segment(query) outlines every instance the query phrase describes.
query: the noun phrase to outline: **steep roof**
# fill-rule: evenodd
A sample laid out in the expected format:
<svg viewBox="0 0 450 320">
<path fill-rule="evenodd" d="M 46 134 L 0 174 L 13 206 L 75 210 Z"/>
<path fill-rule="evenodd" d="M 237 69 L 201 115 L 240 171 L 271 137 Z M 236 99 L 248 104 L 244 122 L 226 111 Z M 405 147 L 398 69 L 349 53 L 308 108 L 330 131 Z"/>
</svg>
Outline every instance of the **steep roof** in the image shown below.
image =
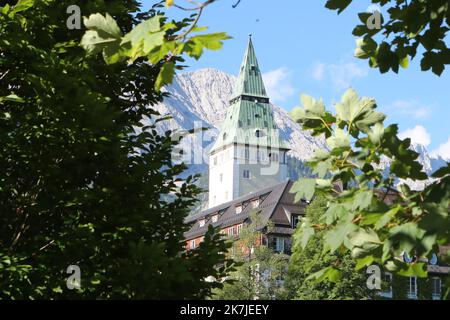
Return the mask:
<svg viewBox="0 0 450 320">
<path fill-rule="evenodd" d="M 277 211 L 282 207 L 286 206 L 290 206 L 297 214 L 304 210 L 305 203 L 290 203 L 293 198 L 289 192 L 293 182 L 287 179 L 287 181 L 259 190 L 215 207 L 203 211 L 197 214 L 189 216 L 185 219 L 185 223 L 192 224 L 190 230 L 184 234 L 185 239 L 192 239 L 204 235 L 211 224 L 216 227 L 224 228 L 241 223 L 247 220 L 254 211 L 259 212 L 261 219 L 262 227 L 266 226 L 269 219 L 273 217 L 276 224 L 291 224 L 288 220 L 275 216 Z M 254 199 L 261 199 L 258 208 L 252 208 L 250 201 Z M 236 205 L 249 203 L 242 208 L 242 212 L 237 214 L 236 211 Z M 212 223 L 211 218 L 214 214 L 219 214 L 218 222 Z M 204 218 L 206 221 L 204 226 L 200 228 L 199 221 Z M 272 233 L 281 233 L 275 231 Z M 282 228 L 277 229 L 282 230 Z"/>
<path fill-rule="evenodd" d="M 220 134 L 210 152 L 213 153 L 218 150 L 231 144 L 245 144 L 282 149 L 289 149 L 287 145 L 281 138 L 274 120 L 272 107 L 267 96 L 262 77 L 261 71 L 259 67 L 251 38 L 250 37 L 248 44 L 240 70 L 239 75 L 236 81 L 232 96 L 225 120 L 222 126 Z"/>
<path fill-rule="evenodd" d="M 236 98 L 242 95 L 246 95 L 256 97 L 268 98 L 263 81 L 261 71 L 260 71 L 252 40 L 250 35 L 247 47 L 240 69 L 239 75 L 236 81 L 233 93 L 232 98 Z"/>
</svg>

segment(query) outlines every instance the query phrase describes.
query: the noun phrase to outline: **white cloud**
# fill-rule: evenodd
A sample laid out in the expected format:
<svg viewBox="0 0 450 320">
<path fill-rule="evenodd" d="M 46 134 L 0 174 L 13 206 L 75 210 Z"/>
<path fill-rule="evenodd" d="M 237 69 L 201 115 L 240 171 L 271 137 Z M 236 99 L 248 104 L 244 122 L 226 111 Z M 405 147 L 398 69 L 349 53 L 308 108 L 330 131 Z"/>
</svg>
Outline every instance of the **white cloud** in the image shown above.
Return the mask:
<svg viewBox="0 0 450 320">
<path fill-rule="evenodd" d="M 282 67 L 277 69 L 267 72 L 262 75 L 268 95 L 273 101 L 281 102 L 286 101 L 286 99 L 294 94 L 295 90 L 291 83 L 291 73 L 286 67 Z"/>
<path fill-rule="evenodd" d="M 444 159 L 448 161 L 450 161 L 450 136 L 446 143 L 441 144 L 436 150 L 435 150 L 431 152 L 431 155 L 434 156 L 440 156 Z"/>
<path fill-rule="evenodd" d="M 313 71 L 312 76 L 315 80 L 319 81 L 323 79 L 325 71 L 326 64 L 318 62 L 315 66 Z"/>
<path fill-rule="evenodd" d="M 416 101 L 412 100 L 398 100 L 393 103 L 389 108 L 393 110 L 390 110 L 399 114 L 408 116 L 412 116 L 417 119 L 421 119 L 428 118 L 431 112 L 431 108 Z"/>
<path fill-rule="evenodd" d="M 417 124 L 414 128 L 410 129 L 408 129 L 398 134 L 400 139 L 410 138 L 412 142 L 413 143 L 420 144 L 426 147 L 431 144 L 431 137 L 427 130 L 422 126 Z"/>
<path fill-rule="evenodd" d="M 317 81 L 327 80 L 331 81 L 336 90 L 343 90 L 348 88 L 353 84 L 354 80 L 366 77 L 368 74 L 367 68 L 364 68 L 355 63 L 351 62 L 344 62 L 337 64 L 326 64 L 319 62 L 314 66 L 311 76 Z"/>
</svg>

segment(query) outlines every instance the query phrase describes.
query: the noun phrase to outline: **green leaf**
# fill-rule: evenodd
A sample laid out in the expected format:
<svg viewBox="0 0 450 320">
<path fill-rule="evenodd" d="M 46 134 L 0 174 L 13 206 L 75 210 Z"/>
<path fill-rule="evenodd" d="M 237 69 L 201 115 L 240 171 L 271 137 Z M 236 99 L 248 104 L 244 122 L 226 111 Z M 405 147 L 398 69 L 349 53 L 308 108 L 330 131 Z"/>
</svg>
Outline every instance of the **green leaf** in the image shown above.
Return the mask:
<svg viewBox="0 0 450 320">
<path fill-rule="evenodd" d="M 380 230 L 381 229 L 389 223 L 402 208 L 401 206 L 396 206 L 388 211 L 384 214 L 382 216 L 375 224 L 375 226 L 374 226 L 376 230 Z"/>
<path fill-rule="evenodd" d="M 363 190 L 355 194 L 355 196 L 353 202 L 352 209 L 355 210 L 363 210 L 368 208 L 371 204 L 373 197 L 373 191 L 371 190 Z"/>
<path fill-rule="evenodd" d="M 351 219 L 345 219 L 348 221 L 344 221 L 338 224 L 331 230 L 326 233 L 324 237 L 325 242 L 327 245 L 330 252 L 333 253 L 342 245 L 349 235 L 358 229 L 358 227 L 352 223 L 351 224 Z"/>
<path fill-rule="evenodd" d="M 407 56 L 400 60 L 400 63 L 399 63 L 401 67 L 405 69 L 409 67 L 409 57 Z"/>
<path fill-rule="evenodd" d="M 359 270 L 367 266 L 371 265 L 374 261 L 374 257 L 372 256 L 367 256 L 363 258 L 361 258 L 356 260 L 356 264 L 355 269 L 358 270 Z"/>
<path fill-rule="evenodd" d="M 12 12 L 15 13 L 25 11 L 34 6 L 35 0 L 19 0 L 15 6 L 13 8 Z"/>
<path fill-rule="evenodd" d="M 370 140 L 373 144 L 378 145 L 380 144 L 384 133 L 384 125 L 381 123 L 376 123 L 371 129 L 368 133 L 368 136 Z"/>
<path fill-rule="evenodd" d="M 339 14 L 345 10 L 349 5 L 352 1 L 353 0 L 328 0 L 325 5 L 326 8 L 333 10 L 337 10 Z"/>
<path fill-rule="evenodd" d="M 214 33 L 194 36 L 188 39 L 185 50 L 188 55 L 195 58 L 195 59 L 199 59 L 202 54 L 204 49 L 217 50 L 221 49 L 223 45 L 223 41 L 231 38 L 226 33 L 222 32 L 220 33 Z"/>
<path fill-rule="evenodd" d="M 427 270 L 427 266 L 425 263 L 419 262 L 417 263 L 407 264 L 405 263 L 401 265 L 404 267 L 399 269 L 401 270 L 398 270 L 398 275 L 402 276 L 409 277 L 415 276 L 421 278 L 426 278 L 428 275 Z"/>
<path fill-rule="evenodd" d="M 155 89 L 159 91 L 161 87 L 172 82 L 175 72 L 175 64 L 172 61 L 164 63 L 159 73 L 155 83 Z"/>
<path fill-rule="evenodd" d="M 365 132 L 368 132 L 369 128 L 377 123 L 381 122 L 385 119 L 385 115 L 375 111 L 376 103 L 374 99 L 368 98 L 359 98 L 357 94 L 353 89 L 349 89 L 342 97 L 341 102 L 336 105 L 337 115 L 337 119 L 338 119 L 344 122 L 349 126 L 354 124 L 359 129 Z"/>
<path fill-rule="evenodd" d="M 10 95 L 2 97 L 0 97 L 0 102 L 6 101 L 22 103 L 24 102 L 24 100 L 18 96 L 14 94 L 10 94 Z"/>
<path fill-rule="evenodd" d="M 296 241 L 299 241 L 301 248 L 306 248 L 310 238 L 315 234 L 315 230 L 311 226 L 308 219 L 306 217 L 300 226 L 299 232 L 296 233 Z"/>
<path fill-rule="evenodd" d="M 121 44 L 128 44 L 131 46 L 127 51 L 127 56 L 131 58 L 131 61 L 133 61 L 139 57 L 148 55 L 151 51 L 157 47 L 162 45 L 164 40 L 165 32 L 167 31 L 161 30 L 161 22 L 162 16 L 157 15 L 139 24 L 123 37 Z"/>
<path fill-rule="evenodd" d="M 301 178 L 293 184 L 292 189 L 291 187 L 290 193 L 295 193 L 295 202 L 297 202 L 301 200 L 302 199 L 311 200 L 314 195 L 316 182 L 315 179 L 307 178 Z"/>
<path fill-rule="evenodd" d="M 97 13 L 89 16 L 89 18 L 84 18 L 84 23 L 87 29 L 81 40 L 81 46 L 86 50 L 88 54 L 96 54 L 102 51 L 105 61 L 110 64 L 120 61 L 120 42 L 122 34 L 115 20 L 107 13 L 105 17 Z"/>
<path fill-rule="evenodd" d="M 326 140 L 331 149 L 338 149 L 343 148 L 347 149 L 350 148 L 350 137 L 347 132 L 339 128 L 337 128 L 334 133 L 334 135 L 333 135 Z"/>
<path fill-rule="evenodd" d="M 312 274 L 306 278 L 306 281 L 313 280 L 315 280 L 320 283 L 326 280 L 331 281 L 329 282 L 337 283 L 341 278 L 341 272 L 337 269 L 331 266 L 330 266 L 316 272 Z"/>
</svg>

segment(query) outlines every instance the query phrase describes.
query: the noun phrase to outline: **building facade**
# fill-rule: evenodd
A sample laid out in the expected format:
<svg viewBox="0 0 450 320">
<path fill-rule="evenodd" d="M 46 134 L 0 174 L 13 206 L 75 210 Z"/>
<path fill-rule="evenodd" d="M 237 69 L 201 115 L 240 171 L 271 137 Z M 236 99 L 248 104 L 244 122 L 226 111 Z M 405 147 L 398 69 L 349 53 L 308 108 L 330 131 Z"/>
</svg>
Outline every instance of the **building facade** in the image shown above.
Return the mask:
<svg viewBox="0 0 450 320">
<path fill-rule="evenodd" d="M 251 38 L 250 38 L 233 92 L 227 114 L 218 137 L 210 152 L 209 179 L 209 209 L 240 197 L 256 190 L 282 182 L 287 179 L 287 173 L 286 154 L 289 149 L 279 135 L 278 129 L 275 123 L 271 104 L 267 95 Z"/>
</svg>

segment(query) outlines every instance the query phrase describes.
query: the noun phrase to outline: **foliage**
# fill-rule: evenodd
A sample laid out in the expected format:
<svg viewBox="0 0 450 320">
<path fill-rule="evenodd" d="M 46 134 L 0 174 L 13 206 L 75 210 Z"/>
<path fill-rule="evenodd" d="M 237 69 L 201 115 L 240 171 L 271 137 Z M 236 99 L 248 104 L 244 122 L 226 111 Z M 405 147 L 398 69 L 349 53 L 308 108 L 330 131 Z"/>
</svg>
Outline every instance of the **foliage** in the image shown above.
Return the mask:
<svg viewBox="0 0 450 320">
<path fill-rule="evenodd" d="M 64 12 L 73 1 L 40 0 L 21 0 L 15 5 L 3 4 L 0 8 L 0 139 L 1 143 L 0 166 L 0 298 L 13 299 L 59 298 L 96 299 L 121 298 L 203 298 L 220 284 L 203 281 L 208 276 L 221 277 L 225 275 L 223 265 L 227 246 L 213 230 L 209 230 L 199 248 L 188 252 L 184 250 L 183 232 L 188 231 L 184 221 L 200 190 L 193 184 L 195 177 L 177 178 L 185 169 L 184 165 L 173 165 L 170 152 L 175 145 L 169 132 L 157 134 L 156 123 L 163 120 L 151 106 L 161 101 L 165 95 L 154 89 L 170 81 L 173 69 L 177 69 L 183 52 L 200 56 L 203 48 L 218 48 L 222 35 L 207 35 L 183 39 L 192 17 L 178 22 L 167 22 L 158 6 L 148 12 L 139 12 L 139 3 L 133 0 L 87 1 L 80 5 L 88 30 L 67 30 Z M 78 291 L 66 288 L 67 267 L 76 264 L 81 268 L 81 287 Z M 141 122 L 143 116 L 151 117 L 154 123 L 144 127 Z M 143 55 L 154 63 L 145 62 Z M 80 46 L 80 40 L 89 55 Z M 109 12 L 105 16 L 96 12 Z M 97 52 L 110 64 L 106 64 Z"/>
<path fill-rule="evenodd" d="M 272 227 L 269 222 L 267 228 L 261 229 L 261 219 L 257 211 L 251 215 L 250 222 L 242 227 L 238 240 L 233 242 L 233 246 L 230 252 L 230 256 L 237 264 L 236 270 L 229 275 L 229 282 L 225 284 L 223 288 L 215 290 L 213 298 L 216 299 L 239 300 L 245 300 L 262 299 L 266 300 L 283 298 L 286 295 L 283 282 L 288 265 L 288 256 L 282 253 L 277 253 L 265 245 L 261 245 L 262 238 Z"/>
<path fill-rule="evenodd" d="M 428 178 L 417 160 L 418 154 L 410 149 L 410 139 L 401 140 L 397 137 L 398 129 L 397 125 L 383 126 L 384 115 L 376 111 L 376 101 L 369 98 L 360 98 L 351 88 L 343 96 L 341 102 L 336 105 L 336 114 L 326 110 L 323 102 L 308 96 L 302 96 L 303 107 L 292 110 L 292 117 L 306 129 L 311 129 L 314 135 L 325 135 L 330 150 L 317 150 L 314 157 L 308 162 L 319 177 L 312 179 L 300 179 L 292 188 L 298 198 L 311 198 L 313 194 L 324 194 L 328 200 L 327 210 L 316 226 L 306 221 L 301 227 L 305 236 L 302 241 L 304 248 L 316 230 L 322 230 L 325 242 L 325 252 L 333 253 L 350 251 L 359 269 L 374 263 L 384 265 L 389 270 L 404 275 L 416 275 L 420 277 L 426 277 L 427 272 L 425 263 L 404 264 L 399 258 L 403 252 L 429 258 L 433 252 L 438 252 L 438 246 L 449 243 L 450 220 L 449 216 L 450 194 L 450 165 L 439 170 L 433 175 L 437 180 L 421 191 L 413 191 L 403 184 L 396 190 L 396 182 L 400 179 L 424 180 Z M 339 278 L 342 273 L 337 269 L 340 261 L 336 260 L 314 277 L 323 278 L 324 273 Z M 390 158 L 389 175 L 383 175 L 381 161 Z M 328 172 L 332 177 L 326 178 Z"/>
<path fill-rule="evenodd" d="M 324 244 L 323 231 L 318 231 L 313 235 L 304 248 L 302 243 L 305 236 L 304 232 L 309 232 L 303 228 L 297 228 L 294 237 L 294 243 L 289 265 L 289 270 L 286 281 L 286 287 L 289 293 L 287 298 L 304 300 L 345 299 L 367 299 L 374 296 L 374 291 L 369 290 L 366 285 L 367 275 L 362 271 L 355 272 L 355 263 L 349 253 L 344 253 L 336 252 L 331 254 L 323 252 Z M 319 224 L 321 217 L 325 214 L 327 207 L 327 201 L 325 197 L 319 195 L 306 209 L 305 214 L 304 223 Z M 338 267 L 339 273 L 332 272 L 324 273 L 326 279 L 322 282 L 318 283 L 314 282 L 311 278 L 315 273 L 327 267 L 337 260 L 339 261 Z M 334 279 L 332 275 L 338 275 L 341 279 Z"/>
<path fill-rule="evenodd" d="M 418 53 L 423 52 L 420 68 L 424 71 L 430 70 L 437 75 L 441 75 L 446 65 L 450 64 L 450 50 L 447 37 L 450 25 L 450 4 L 448 0 L 435 0 L 431 1 L 419 0 L 372 0 L 371 2 L 382 7 L 386 7 L 389 15 L 389 20 L 381 19 L 381 29 L 369 27 L 367 23 L 373 13 L 358 13 L 361 24 L 356 26 L 353 31 L 353 36 L 362 37 L 358 41 L 358 47 L 355 52 L 356 56 L 363 59 L 368 59 L 371 67 L 377 68 L 383 73 L 392 70 L 397 73 L 400 67 L 408 67 L 410 59 L 414 58 Z M 327 0 L 326 7 L 341 13 L 351 4 L 353 0 Z"/>
</svg>

